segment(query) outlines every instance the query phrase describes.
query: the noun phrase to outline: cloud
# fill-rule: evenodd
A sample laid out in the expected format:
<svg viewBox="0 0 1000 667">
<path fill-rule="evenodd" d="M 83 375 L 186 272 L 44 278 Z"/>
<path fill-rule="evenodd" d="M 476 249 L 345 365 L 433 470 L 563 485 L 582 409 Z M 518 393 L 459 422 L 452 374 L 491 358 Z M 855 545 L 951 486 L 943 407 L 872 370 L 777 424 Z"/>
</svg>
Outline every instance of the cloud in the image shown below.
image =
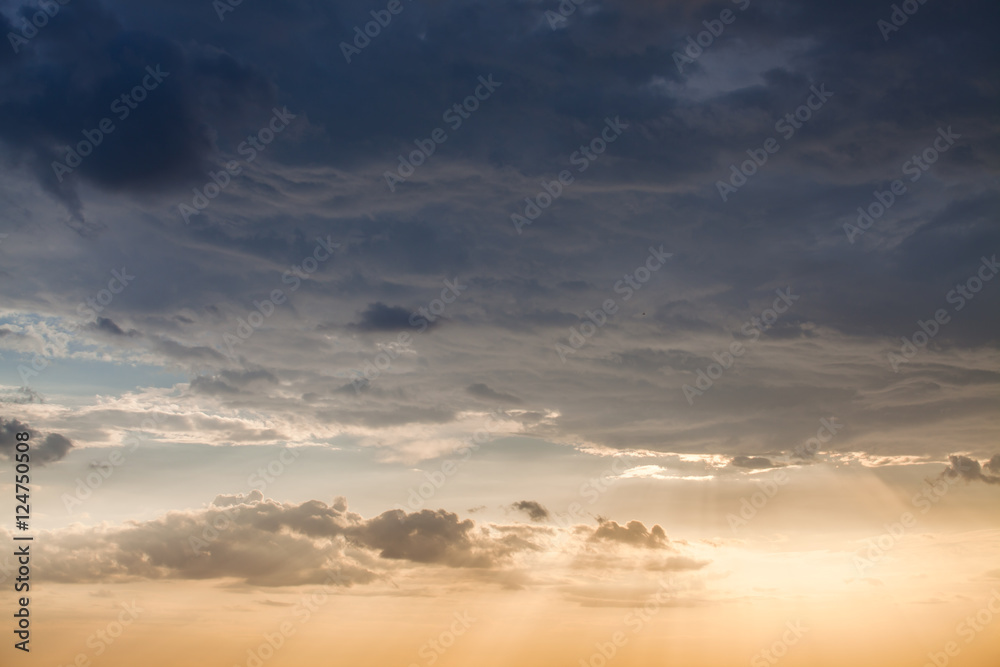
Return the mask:
<svg viewBox="0 0 1000 667">
<path fill-rule="evenodd" d="M 688 571 L 701 569 L 709 565 L 710 561 L 697 559 L 685 556 L 673 556 L 662 560 L 658 560 L 649 562 L 645 565 L 645 569 L 656 571 Z"/>
<path fill-rule="evenodd" d="M 547 520 L 550 515 L 549 511 L 539 503 L 535 501 L 524 500 L 516 502 L 511 505 L 511 509 L 522 511 L 526 513 L 532 521 L 540 521 Z"/>
<path fill-rule="evenodd" d="M 213 142 L 208 127 L 237 128 L 249 111 L 267 109 L 275 92 L 263 75 L 220 49 L 200 45 L 159 32 L 128 28 L 108 5 L 80 3 L 64 6 L 14 59 L 0 63 L 5 92 L 32 86 L 32 95 L 0 94 L 0 139 L 6 146 L 9 159 L 27 166 L 44 189 L 66 205 L 81 232 L 97 232 L 103 225 L 84 222 L 83 204 L 76 190 L 80 180 L 108 191 L 152 191 L 194 180 L 203 180 Z M 95 135 L 101 118 L 109 118 L 114 128 L 76 163 L 72 173 L 57 175 L 50 164 L 54 161 L 67 162 L 67 147 L 80 144 L 85 130 Z M 119 99 L 144 81 L 148 84 L 143 100 L 128 109 Z M 147 67 L 158 71 L 158 83 L 152 90 Z"/>
<path fill-rule="evenodd" d="M 15 420 L 7 420 L 0 417 L 0 455 L 12 461 L 15 457 L 17 440 L 16 434 L 20 432 L 26 432 L 30 434 L 29 445 L 29 454 L 32 463 L 43 465 L 61 460 L 73 447 L 73 443 L 66 437 L 58 433 L 43 434 L 31 428 L 28 424 Z"/>
<path fill-rule="evenodd" d="M 497 402 L 509 404 L 518 404 L 522 402 L 519 398 L 511 394 L 496 391 L 488 386 L 484 383 L 475 383 L 466 387 L 466 392 L 472 396 L 492 402 Z"/>
<path fill-rule="evenodd" d="M 243 393 L 244 389 L 252 390 L 257 387 L 276 384 L 278 380 L 276 376 L 262 368 L 253 370 L 224 370 L 214 376 L 198 376 L 192 379 L 189 386 L 192 391 L 203 394 L 212 395 L 233 395 Z"/>
<path fill-rule="evenodd" d="M 389 306 L 380 302 L 371 303 L 362 313 L 360 321 L 351 326 L 361 331 L 373 332 L 407 330 L 413 327 L 409 321 L 411 312 L 401 307 Z"/>
<path fill-rule="evenodd" d="M 408 560 L 420 563 L 437 563 L 457 567 L 493 567 L 521 546 L 516 538 L 493 541 L 476 536 L 473 532 L 476 523 L 468 519 L 461 522 L 455 514 L 442 510 L 423 510 L 408 515 L 401 510 L 391 510 L 347 531 L 348 536 L 368 547 L 378 549 L 382 558 Z"/>
<path fill-rule="evenodd" d="M 218 495 L 211 504 L 216 507 L 229 507 L 244 504 L 254 504 L 262 501 L 264 497 L 260 490 L 256 489 L 245 495 L 241 494 L 230 495 L 222 494 Z"/>
<path fill-rule="evenodd" d="M 1000 454 L 995 454 L 984 466 L 984 468 L 992 473 L 1000 475 Z"/>
<path fill-rule="evenodd" d="M 204 509 L 168 512 L 158 518 L 119 525 L 75 526 L 46 533 L 47 550 L 39 558 L 51 581 L 74 583 L 100 582 L 104 584 L 149 579 L 234 579 L 250 585 L 270 587 L 322 583 L 335 573 L 339 585 L 369 584 L 428 567 L 420 577 L 445 567 L 459 571 L 455 576 L 506 584 L 531 581 L 527 573 L 556 553 L 575 553 L 575 569 L 680 571 L 701 569 L 708 561 L 688 556 L 642 558 L 623 561 L 618 545 L 657 550 L 671 547 L 659 524 L 649 530 L 639 521 L 628 521 L 624 526 L 606 519 L 593 531 L 583 526 L 561 527 L 521 524 L 479 524 L 442 509 L 413 512 L 390 510 L 368 519 L 349 510 L 346 498 L 338 497 L 328 504 L 315 499 L 296 504 L 275 502 L 256 490 L 246 494 L 220 494 Z"/>
<path fill-rule="evenodd" d="M 642 522 L 633 520 L 622 526 L 612 520 L 600 520 L 600 524 L 590 537 L 591 541 L 605 541 L 616 542 L 632 546 L 657 549 L 668 548 L 670 542 L 661 526 L 655 524 L 650 531 Z"/>
<path fill-rule="evenodd" d="M 405 426 L 439 413 L 444 432 L 487 400 L 554 416 L 525 426 L 524 433 L 560 443 L 726 456 L 793 450 L 816 431 L 815 414 L 835 414 L 851 427 L 832 447 L 879 450 L 881 456 L 946 456 L 938 432 L 948 419 L 963 419 L 971 439 L 989 437 L 1000 371 L 983 360 L 995 335 L 1000 291 L 985 287 L 956 320 L 896 374 L 885 361 L 887 341 L 912 332 L 915 318 L 945 305 L 947 287 L 974 275 L 983 248 L 998 248 L 997 191 L 983 165 L 998 164 L 992 136 L 997 92 L 967 82 L 996 80 L 995 37 L 985 28 L 1000 9 L 981 0 L 953 13 L 927 5 L 938 40 L 963 46 L 942 56 L 901 32 L 888 50 L 869 21 L 870 41 L 857 42 L 864 4 L 802 7 L 780 0 L 764 21 L 741 22 L 739 43 L 755 47 L 753 60 L 719 40 L 708 60 L 678 74 L 670 56 L 702 27 L 699 4 L 614 3 L 552 32 L 538 3 L 438 4 L 424 13 L 400 15 L 398 37 L 365 50 L 363 67 L 316 68 L 316 53 L 341 58 L 329 35 L 348 35 L 365 8 L 355 0 L 328 6 L 292 0 L 284 13 L 241 4 L 243 32 L 204 17 L 204 6 L 157 3 L 153 10 L 117 1 L 66 5 L 20 54 L 0 54 L 0 140 L 4 145 L 2 197 L 14 228 L 94 209 L 120 242 L 100 247 L 34 243 L 32 233 L 3 239 L 6 307 L 60 323 L 107 284 L 109 270 L 127 256 L 143 274 L 105 310 L 105 332 L 81 329 L 67 358 L 104 364 L 134 364 L 145 386 L 159 386 L 151 368 L 189 376 L 191 414 L 252 414 L 326 434 L 363 415 L 367 441 L 396 453 L 412 449 Z M 924 176 L 963 187 L 913 188 L 856 245 L 846 241 L 842 225 L 935 136 L 938 123 L 951 125 L 962 137 Z M 357 390 L 345 379 L 380 352 L 382 333 L 409 328 L 409 307 L 431 303 L 456 274 L 470 287 L 444 312 L 449 323 L 393 359 L 391 368 Z M 725 205 L 712 185 L 824 81 L 836 95 Z M 60 185 L 50 168 L 145 70 L 158 63 L 171 74 Z M 468 97 L 479 75 L 504 83 L 406 182 L 389 194 L 382 175 L 442 121 L 442 110 Z M 576 180 L 519 237 L 508 222 L 545 179 L 568 167 Z M 176 210 L 230 159 L 241 159 L 242 171 L 186 226 Z M 690 406 L 680 388 L 737 341 L 754 346 Z M 582 174 L 568 160 L 573 151 L 596 136 L 607 116 L 620 115 L 630 128 Z M 299 117 L 250 163 L 235 148 L 265 123 L 278 100 Z M 221 340 L 277 287 L 288 297 L 229 359 Z M 343 237 L 347 252 L 290 287 L 281 277 L 312 254 L 316 234 Z M 753 344 L 740 327 L 773 303 L 775 287 L 788 285 L 803 297 Z M 608 299 L 614 298 L 619 311 L 563 363 L 553 349 Z M 642 262 L 652 244 L 675 255 L 626 302 L 613 286 Z M 47 339 L 18 322 L 2 321 L 0 348 L 33 355 Z M 221 372 L 260 368 L 280 379 L 278 386 L 227 379 Z M 255 25 L 260 34 L 295 35 L 303 49 L 286 49 L 276 39 L 244 44 Z M 468 22 L 470 10 L 478 27 L 444 43 L 432 39 Z M 745 233 L 748 210 L 766 210 L 768 223 Z M 336 104 L 338 98 L 367 100 L 364 106 Z M 125 420 L 106 423 L 111 433 L 129 426 Z"/>
<path fill-rule="evenodd" d="M 478 530 L 474 522 L 443 510 L 423 510 L 410 514 L 394 509 L 368 520 L 348 510 L 345 498 L 338 498 L 330 505 L 316 499 L 293 505 L 264 499 L 257 489 L 248 494 L 220 495 L 205 510 L 172 512 L 151 521 L 129 523 L 120 527 L 79 527 L 51 534 L 46 566 L 53 580 L 67 582 L 100 581 L 125 581 L 135 579 L 195 579 L 236 577 L 251 585 L 282 586 L 324 582 L 331 571 L 340 572 L 345 585 L 371 582 L 385 575 L 393 561 L 461 568 L 497 569 L 515 554 L 537 548 L 520 532 Z"/>
<path fill-rule="evenodd" d="M 36 391 L 26 386 L 22 386 L 0 396 L 0 403 L 15 404 L 25 404 L 44 403 L 44 397 Z"/>
<path fill-rule="evenodd" d="M 961 455 L 949 455 L 950 466 L 941 473 L 941 477 L 952 479 L 962 479 L 969 482 L 979 481 L 989 484 L 1000 484 L 1000 475 L 991 475 L 983 473 L 983 467 L 978 460 Z M 986 463 L 986 469 L 991 472 L 995 472 L 1000 464 L 1000 455 L 995 455 Z"/>
<path fill-rule="evenodd" d="M 138 331 L 134 330 L 125 331 L 110 318 L 102 317 L 98 317 L 95 323 L 91 327 L 94 331 L 107 334 L 113 336 L 131 337 L 140 335 Z"/>
<path fill-rule="evenodd" d="M 775 463 L 768 458 L 764 457 L 752 457 L 740 455 L 735 457 L 730 461 L 730 465 L 737 468 L 756 469 L 768 469 L 781 466 Z"/>
</svg>

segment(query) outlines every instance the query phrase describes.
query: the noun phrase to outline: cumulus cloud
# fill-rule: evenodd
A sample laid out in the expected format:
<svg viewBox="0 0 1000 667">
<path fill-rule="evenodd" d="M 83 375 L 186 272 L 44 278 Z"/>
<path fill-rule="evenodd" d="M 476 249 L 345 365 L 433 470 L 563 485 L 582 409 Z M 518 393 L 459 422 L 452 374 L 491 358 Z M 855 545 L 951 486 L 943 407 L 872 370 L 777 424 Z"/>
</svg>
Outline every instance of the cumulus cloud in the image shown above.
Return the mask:
<svg viewBox="0 0 1000 667">
<path fill-rule="evenodd" d="M 257 503 L 263 500 L 263 494 L 260 490 L 256 489 L 247 494 L 236 494 L 232 495 L 220 494 L 213 500 L 212 505 L 216 507 L 228 507 L 236 505 Z"/>
<path fill-rule="evenodd" d="M 515 553 L 536 548 L 524 533 L 481 529 L 472 521 L 443 510 L 423 510 L 409 514 L 396 509 L 367 520 L 348 510 L 345 498 L 337 498 L 330 505 L 316 499 L 293 505 L 264 499 L 258 489 L 247 494 L 218 495 L 209 508 L 199 511 L 171 512 L 155 520 L 130 523 L 120 527 L 76 528 L 52 534 L 45 569 L 55 581 L 117 581 L 141 578 L 178 578 L 193 579 L 235 577 L 253 585 L 278 586 L 323 582 L 331 570 L 341 572 L 345 584 L 373 582 L 389 569 L 388 560 L 460 568 L 494 569 L 506 564 Z"/>
<path fill-rule="evenodd" d="M 349 536 L 365 546 L 379 550 L 381 558 L 409 560 L 420 563 L 439 563 L 457 567 L 491 567 L 517 549 L 517 540 L 502 539 L 495 541 L 477 536 L 473 531 L 475 524 L 471 519 L 459 520 L 458 515 L 442 510 L 424 510 L 408 515 L 401 510 L 392 510 L 348 531 Z"/>
<path fill-rule="evenodd" d="M 653 525 L 652 529 L 647 529 L 642 522 L 634 520 L 623 526 L 612 520 L 603 519 L 590 537 L 591 541 L 604 541 L 621 543 L 632 546 L 656 549 L 669 548 L 669 541 L 662 527 L 658 525 Z"/>
<path fill-rule="evenodd" d="M 511 509 L 521 511 L 527 514 L 530 519 L 534 521 L 540 521 L 547 520 L 550 515 L 549 511 L 539 503 L 535 501 L 524 500 L 516 502 L 511 505 Z"/>
<path fill-rule="evenodd" d="M 339 585 L 369 584 L 421 568 L 453 568 L 472 578 L 524 585 L 532 557 L 544 562 L 552 550 L 575 552 L 574 568 L 606 570 L 619 567 L 632 570 L 691 571 L 706 567 L 708 560 L 686 556 L 622 559 L 618 546 L 657 550 L 671 547 L 660 525 L 647 529 L 640 521 L 630 521 L 623 525 L 604 519 L 595 531 L 582 525 L 562 528 L 521 524 L 479 524 L 442 509 L 413 512 L 391 510 L 368 519 L 349 510 L 346 499 L 340 496 L 328 504 L 317 499 L 299 503 L 279 503 L 254 490 L 246 494 L 220 494 L 204 510 L 172 511 L 149 521 L 131 521 L 122 525 L 76 526 L 46 534 L 47 549 L 39 556 L 50 580 L 61 582 L 121 582 L 148 579 L 233 579 L 255 586 L 289 586 L 326 582 L 333 574 Z"/>
</svg>

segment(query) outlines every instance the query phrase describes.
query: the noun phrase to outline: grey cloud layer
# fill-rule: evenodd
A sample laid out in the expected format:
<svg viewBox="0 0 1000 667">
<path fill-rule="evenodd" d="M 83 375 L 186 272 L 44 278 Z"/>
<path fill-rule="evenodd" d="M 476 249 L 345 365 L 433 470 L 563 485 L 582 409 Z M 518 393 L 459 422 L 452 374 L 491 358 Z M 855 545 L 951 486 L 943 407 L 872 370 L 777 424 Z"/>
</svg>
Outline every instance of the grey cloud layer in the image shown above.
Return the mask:
<svg viewBox="0 0 1000 667">
<path fill-rule="evenodd" d="M 110 267 L 141 266 L 135 281 L 80 338 L 112 354 L 134 356 L 188 374 L 190 400 L 221 411 L 251 408 L 316 426 L 446 425 L 487 402 L 558 417 L 524 422 L 529 433 L 559 441 L 741 456 L 733 465 L 756 469 L 812 435 L 817 418 L 837 415 L 849 428 L 832 446 L 945 457 L 942 434 L 958 421 L 980 442 L 995 436 L 1000 288 L 988 283 L 899 375 L 891 372 L 884 355 L 945 303 L 946 294 L 1000 248 L 995 174 L 998 43 L 989 29 L 1000 9 L 983 1 L 955 7 L 929 4 L 886 44 L 875 25 L 887 8 L 858 1 L 828 5 L 753 3 L 702 60 L 678 74 L 671 54 L 725 3 L 597 3 L 553 32 L 539 4 L 439 2 L 411 8 L 348 66 L 337 45 L 371 9 L 366 3 L 283 3 L 280 9 L 244 3 L 221 23 L 207 2 L 70 4 L 20 53 L 0 53 L 0 140 L 11 176 L 11 236 L 3 244 L 12 285 L 3 304 L 10 310 L 74 317 L 78 301 L 96 292 Z M 135 85 L 135 75 L 159 62 L 170 75 L 63 184 L 55 180 L 49 162 L 108 113 L 108 102 Z M 835 96 L 728 203 L 720 202 L 713 183 L 775 131 L 773 124 L 822 82 Z M 848 244 L 841 226 L 900 173 L 901 165 L 949 125 L 962 137 L 856 245 Z M 441 111 L 466 97 L 478 76 L 492 73 L 503 84 L 394 195 L 385 191 L 382 173 L 444 122 Z M 176 209 L 261 126 L 278 103 L 298 118 L 188 226 Z M 691 407 L 680 390 L 735 340 L 748 342 L 739 327 L 789 285 L 803 298 Z M 355 371 L 386 348 L 455 275 L 470 287 L 429 326 L 360 394 L 349 385 Z M 508 218 L 562 169 L 572 169 L 577 180 L 519 237 Z M 290 295 L 229 361 L 221 352 L 221 338 L 276 288 Z M 345 250 L 292 291 L 281 275 L 310 254 L 313 237 L 341 239 Z M 621 308 L 565 365 L 553 349 L 610 297 Z M 583 173 L 569 159 L 597 134 L 607 116 L 620 116 L 630 127 Z M 675 257 L 627 300 L 614 286 L 644 261 L 647 246 L 662 244 Z M 71 215 L 73 228 L 106 231 L 82 241 L 58 223 L 61 215 L 21 188 L 47 190 Z M 737 59 L 748 64 L 746 77 L 729 80 L 720 74 Z M 37 218 L 56 241 L 44 245 L 28 225 Z M 21 269 L 44 262 L 45 274 Z"/>
</svg>

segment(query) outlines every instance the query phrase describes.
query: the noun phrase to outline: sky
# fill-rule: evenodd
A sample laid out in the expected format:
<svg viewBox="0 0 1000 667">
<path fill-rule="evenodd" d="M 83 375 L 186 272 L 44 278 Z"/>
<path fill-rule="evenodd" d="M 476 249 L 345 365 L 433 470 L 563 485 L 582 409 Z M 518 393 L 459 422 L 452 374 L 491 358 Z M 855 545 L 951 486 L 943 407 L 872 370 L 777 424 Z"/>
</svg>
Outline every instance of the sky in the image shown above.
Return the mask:
<svg viewBox="0 0 1000 667">
<path fill-rule="evenodd" d="M 0 469 L 0 587 L 4 592 L 3 664 L 288 667 L 365 664 L 398 667 L 712 665 L 994 666 L 1000 654 L 1000 269 L 999 6 L 981 0 L 811 3 L 782 0 L 249 1 L 0 0 Z M 20 483 L 21 432 L 29 434 L 29 521 L 18 527 Z M 18 553 L 30 536 L 30 588 L 18 590 Z M 29 609 L 28 638 L 17 636 L 18 610 Z"/>
</svg>

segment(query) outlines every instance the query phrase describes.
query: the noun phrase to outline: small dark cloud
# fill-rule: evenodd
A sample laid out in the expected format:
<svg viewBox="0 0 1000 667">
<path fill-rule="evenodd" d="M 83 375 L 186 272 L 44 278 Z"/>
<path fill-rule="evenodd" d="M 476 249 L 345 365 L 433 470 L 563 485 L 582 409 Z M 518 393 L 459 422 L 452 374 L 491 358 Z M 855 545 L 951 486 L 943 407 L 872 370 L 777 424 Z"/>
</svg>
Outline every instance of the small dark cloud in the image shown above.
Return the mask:
<svg viewBox="0 0 1000 667">
<path fill-rule="evenodd" d="M 33 429 L 28 424 L 15 420 L 6 420 L 0 417 L 0 456 L 13 460 L 16 450 L 16 434 L 20 432 L 26 432 L 30 434 L 29 443 L 29 451 L 32 462 L 42 465 L 60 460 L 73 448 L 72 442 L 63 435 L 56 433 L 49 433 L 44 435 Z"/>
<path fill-rule="evenodd" d="M 258 601 L 258 603 L 265 606 L 284 607 L 294 606 L 294 603 L 290 603 L 277 601 L 268 599 Z"/>
<path fill-rule="evenodd" d="M 995 454 L 984 466 L 985 469 L 992 473 L 1000 475 L 1000 454 Z"/>
<path fill-rule="evenodd" d="M 92 327 L 96 331 L 114 336 L 132 336 L 137 335 L 138 332 L 131 330 L 127 332 L 119 327 L 111 318 L 99 317 L 96 322 Z"/>
<path fill-rule="evenodd" d="M 941 477 L 951 479 L 959 478 L 969 482 L 980 481 L 989 484 L 1000 484 L 1000 476 L 985 474 L 979 461 L 962 455 L 949 455 L 950 465 L 941 473 Z M 986 464 L 987 471 L 994 472 L 1000 465 L 1000 455 L 994 455 Z"/>
<path fill-rule="evenodd" d="M 531 520 L 536 521 L 548 520 L 550 513 L 546 508 L 536 501 L 523 500 L 513 503 L 510 507 L 511 509 L 525 512 Z"/>
<path fill-rule="evenodd" d="M 511 394 L 496 391 L 483 383 L 476 383 L 466 387 L 466 392 L 475 397 L 494 402 L 499 402 L 513 404 L 517 404 L 521 403 L 521 399 Z"/>
<path fill-rule="evenodd" d="M 51 433 L 45 436 L 41 447 L 36 448 L 36 460 L 43 464 L 60 460 L 73 448 L 73 444 L 69 439 L 62 435 L 57 433 Z"/>
<path fill-rule="evenodd" d="M 766 457 L 752 457 L 740 455 L 733 457 L 729 464 L 733 467 L 749 469 L 767 469 L 781 467 Z"/>
<path fill-rule="evenodd" d="M 411 312 L 404 308 L 397 306 L 389 306 L 381 302 L 376 302 L 371 304 L 362 312 L 360 321 L 350 327 L 367 332 L 392 331 L 404 330 L 412 328 L 410 321 Z M 437 322 L 428 324 L 433 327 Z"/>
</svg>

